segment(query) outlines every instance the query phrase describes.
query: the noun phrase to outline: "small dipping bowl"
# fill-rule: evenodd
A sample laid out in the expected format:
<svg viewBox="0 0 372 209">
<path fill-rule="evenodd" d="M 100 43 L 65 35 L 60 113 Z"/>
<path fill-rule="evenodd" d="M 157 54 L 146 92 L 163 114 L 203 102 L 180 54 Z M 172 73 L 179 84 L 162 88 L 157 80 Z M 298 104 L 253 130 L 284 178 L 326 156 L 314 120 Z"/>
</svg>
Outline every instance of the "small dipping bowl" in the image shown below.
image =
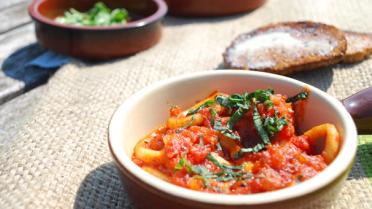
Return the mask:
<svg viewBox="0 0 372 209">
<path fill-rule="evenodd" d="M 165 0 L 168 5 L 170 14 L 178 16 L 200 16 L 198 17 L 207 16 L 223 16 L 236 14 L 251 11 L 259 7 L 264 4 L 265 0 Z"/>
<path fill-rule="evenodd" d="M 117 110 L 112 117 L 109 127 L 109 146 L 115 162 L 119 170 L 124 183 L 135 204 L 140 208 L 191 209 L 226 209 L 230 208 L 239 209 L 266 209 L 281 208 L 285 209 L 326 208 L 335 200 L 342 184 L 351 170 L 356 153 L 357 145 L 357 130 L 352 118 L 341 102 L 317 88 L 302 82 L 287 77 L 261 72 L 248 71 L 218 70 L 180 76 L 156 83 L 138 92 L 126 100 Z M 236 93 L 251 92 L 257 89 L 273 88 L 278 94 L 294 95 L 306 88 L 311 91 L 304 113 L 303 121 L 299 125 L 299 134 L 317 125 L 330 122 L 336 126 L 342 139 L 341 147 L 337 156 L 326 168 L 311 179 L 293 186 L 275 191 L 245 195 L 233 195 L 205 193 L 180 187 L 164 181 L 144 171 L 131 160 L 134 148 L 137 142 L 147 134 L 164 124 L 169 115 L 169 108 L 173 105 L 178 105 L 184 109 L 191 107 L 196 102 L 202 100 L 215 91 L 231 94 Z"/>
<path fill-rule="evenodd" d="M 76 0 L 72 1 L 62 0 L 33 0 L 28 9 L 30 15 L 35 22 L 35 31 L 38 42 L 44 47 L 66 55 L 92 60 L 98 60 L 115 58 L 133 54 L 151 47 L 157 43 L 160 39 L 162 26 L 161 21 L 167 11 L 167 5 L 161 0 L 100 0 L 112 9 L 117 8 L 125 8 L 129 13 L 132 18 L 128 23 L 109 26 L 78 26 L 66 24 L 62 24 L 55 21 L 55 17 L 63 16 L 64 12 L 70 8 L 74 8 L 80 11 L 86 11 L 93 7 L 97 0 Z"/>
</svg>

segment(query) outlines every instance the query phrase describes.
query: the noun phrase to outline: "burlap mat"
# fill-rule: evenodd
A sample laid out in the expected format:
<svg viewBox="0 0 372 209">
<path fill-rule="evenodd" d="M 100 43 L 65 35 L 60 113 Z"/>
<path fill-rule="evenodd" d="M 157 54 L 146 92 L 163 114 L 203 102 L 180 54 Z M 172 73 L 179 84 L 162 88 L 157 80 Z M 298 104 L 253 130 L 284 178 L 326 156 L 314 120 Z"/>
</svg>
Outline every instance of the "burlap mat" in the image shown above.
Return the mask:
<svg viewBox="0 0 372 209">
<path fill-rule="evenodd" d="M 372 32 L 372 1 L 368 0 L 351 1 L 347 0 L 310 0 L 306 1 L 292 0 L 269 0 L 265 6 L 249 14 L 225 18 L 209 19 L 181 19 L 169 17 L 165 20 L 165 26 L 162 40 L 156 47 L 134 56 L 108 63 L 93 64 L 73 63 L 58 71 L 48 84 L 6 104 L 0 111 L 3 117 L 17 117 L 17 122 L 6 127 L 8 137 L 0 139 L 0 208 L 132 208 L 131 202 L 120 182 L 107 147 L 107 129 L 110 117 L 117 106 L 136 91 L 156 81 L 177 75 L 194 71 L 211 70 L 221 67 L 221 54 L 232 39 L 238 34 L 267 23 L 288 20 L 313 20 L 326 22 L 345 29 Z M 340 99 L 361 89 L 372 85 L 372 59 L 361 64 L 350 66 L 338 66 L 319 71 L 300 74 L 293 76 L 321 88 Z M 369 162 L 372 150 L 371 140 L 363 137 L 363 147 L 359 151 L 356 163 L 348 180 L 344 185 L 338 201 L 332 208 L 372 208 L 372 186 L 368 180 L 365 168 L 370 166 Z M 38 102 L 26 103 L 36 98 Z"/>
</svg>

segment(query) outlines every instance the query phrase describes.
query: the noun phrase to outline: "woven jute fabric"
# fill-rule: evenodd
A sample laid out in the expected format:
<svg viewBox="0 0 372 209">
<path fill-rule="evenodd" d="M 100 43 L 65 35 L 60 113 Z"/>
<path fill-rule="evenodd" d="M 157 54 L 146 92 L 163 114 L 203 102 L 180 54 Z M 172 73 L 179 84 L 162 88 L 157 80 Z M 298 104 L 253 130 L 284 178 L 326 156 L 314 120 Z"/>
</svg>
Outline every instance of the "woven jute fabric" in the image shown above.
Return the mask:
<svg viewBox="0 0 372 209">
<path fill-rule="evenodd" d="M 104 63 L 85 63 L 76 61 L 60 69 L 50 80 L 48 84 L 5 104 L 1 109 L 0 113 L 6 115 L 12 114 L 18 117 L 17 122 L 6 127 L 7 137 L 0 139 L 0 208 L 133 208 L 132 202 L 120 182 L 107 145 L 107 129 L 110 118 L 117 106 L 133 93 L 157 81 L 173 76 L 196 71 L 214 70 L 221 67 L 222 53 L 231 40 L 240 33 L 249 31 L 267 23 L 292 20 L 311 20 L 325 22 L 344 29 L 367 32 L 372 32 L 372 1 L 368 0 L 351 1 L 347 0 L 269 0 L 264 6 L 248 14 L 222 18 L 186 19 L 171 17 L 165 19 L 162 39 L 155 47 L 133 56 Z M 316 71 L 296 74 L 293 77 L 314 85 L 341 99 L 359 90 L 372 85 L 372 59 L 355 65 L 340 65 Z M 372 207 L 372 187 L 363 169 L 359 152 L 351 174 L 342 189 L 338 199 L 331 208 L 351 208 L 366 209 Z M 17 104 L 31 100 L 37 102 Z M 321 204 L 314 208 L 323 208 Z"/>
</svg>

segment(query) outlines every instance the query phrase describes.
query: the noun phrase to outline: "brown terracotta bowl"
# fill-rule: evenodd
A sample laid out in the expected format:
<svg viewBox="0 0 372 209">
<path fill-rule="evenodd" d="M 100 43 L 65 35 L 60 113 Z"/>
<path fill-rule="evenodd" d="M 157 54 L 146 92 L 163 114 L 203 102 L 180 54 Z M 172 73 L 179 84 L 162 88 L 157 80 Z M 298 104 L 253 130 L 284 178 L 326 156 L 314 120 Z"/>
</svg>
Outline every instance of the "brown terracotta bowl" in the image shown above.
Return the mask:
<svg viewBox="0 0 372 209">
<path fill-rule="evenodd" d="M 337 200 L 336 195 L 351 169 L 356 152 L 357 144 L 357 132 L 353 120 L 341 102 L 320 90 L 302 82 L 286 77 L 262 72 L 246 71 L 218 70 L 220 71 L 209 71 L 180 76 L 159 82 L 140 91 L 126 100 L 117 110 L 112 117 L 109 128 L 109 146 L 115 162 L 119 169 L 123 182 L 127 186 L 128 191 L 138 208 L 185 209 L 198 209 L 202 208 L 215 209 L 225 209 L 229 208 L 240 209 L 253 209 L 294 208 L 298 209 L 317 208 L 327 208 L 331 202 Z M 157 128 L 165 122 L 171 106 L 176 104 L 183 108 L 189 107 L 197 101 L 208 96 L 211 92 L 218 91 L 231 94 L 268 88 L 268 86 L 283 94 L 292 95 L 306 88 L 311 92 L 304 114 L 304 119 L 299 126 L 300 133 L 322 123 L 333 123 L 339 131 L 342 138 L 341 148 L 336 158 L 327 168 L 309 180 L 293 186 L 275 191 L 255 194 L 241 195 L 212 194 L 191 190 L 168 183 L 144 171 L 131 160 L 134 147 L 138 141 L 151 131 Z"/>
<path fill-rule="evenodd" d="M 236 14 L 245 12 L 253 10 L 261 6 L 266 0 L 165 0 L 168 5 L 170 14 L 174 15 L 185 16 L 222 16 Z"/>
<path fill-rule="evenodd" d="M 167 12 L 167 5 L 161 0 L 124 0 L 120 1 L 114 0 L 100 0 L 111 8 L 123 8 L 127 9 L 133 20 L 126 24 L 121 24 L 110 26 L 77 26 L 57 23 L 54 19 L 58 16 L 63 15 L 64 11 L 70 8 L 75 8 L 81 11 L 87 10 L 93 6 L 96 0 L 76 0 L 72 1 L 62 0 L 34 0 L 29 7 L 29 13 L 35 22 L 35 30 L 38 41 L 43 47 L 51 49 L 57 52 L 81 58 L 90 59 L 108 59 L 130 55 L 149 48 L 157 43 L 161 36 L 161 20 Z"/>
</svg>

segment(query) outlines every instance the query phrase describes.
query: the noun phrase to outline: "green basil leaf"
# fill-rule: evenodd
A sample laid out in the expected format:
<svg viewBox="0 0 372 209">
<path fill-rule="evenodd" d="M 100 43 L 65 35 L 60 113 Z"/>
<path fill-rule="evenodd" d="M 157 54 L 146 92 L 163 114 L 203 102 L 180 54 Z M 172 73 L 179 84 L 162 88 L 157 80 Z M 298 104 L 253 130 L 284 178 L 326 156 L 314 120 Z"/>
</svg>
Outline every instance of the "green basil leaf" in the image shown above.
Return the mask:
<svg viewBox="0 0 372 209">
<path fill-rule="evenodd" d="M 182 170 L 184 168 L 185 164 L 185 158 L 181 158 L 177 164 L 176 165 L 174 169 L 176 171 Z"/>
<path fill-rule="evenodd" d="M 258 101 L 260 102 L 264 102 L 268 100 L 270 100 L 270 96 L 274 94 L 274 91 L 271 89 L 263 90 L 259 89 L 255 91 L 249 95 L 250 100 L 251 99 L 254 98 Z"/>
<path fill-rule="evenodd" d="M 215 122 L 217 114 L 217 113 L 214 108 L 210 108 L 209 110 L 212 117 L 210 121 L 211 126 L 214 127 Z"/>
<path fill-rule="evenodd" d="M 227 124 L 228 128 L 232 130 L 237 122 L 242 118 L 247 111 L 248 110 L 243 110 L 242 108 L 238 108 L 238 110 L 234 112 L 232 116 L 230 118 Z"/>
<path fill-rule="evenodd" d="M 213 156 L 210 152 L 209 154 L 208 152 L 207 159 L 210 161 L 218 167 L 224 169 L 239 170 L 243 169 L 242 168 L 242 166 L 234 166 L 222 164 L 214 157 Z"/>
<path fill-rule="evenodd" d="M 264 103 L 268 108 L 272 108 L 274 106 L 272 101 L 271 100 L 266 100 Z"/>
<path fill-rule="evenodd" d="M 237 140 L 240 141 L 240 139 L 241 139 L 239 135 L 235 134 L 232 130 L 226 129 L 224 130 L 222 130 L 221 133 L 227 137 L 233 139 L 233 140 Z"/>
<path fill-rule="evenodd" d="M 210 106 L 211 105 L 215 103 L 213 100 L 209 100 L 207 101 L 198 107 L 194 109 L 189 111 L 187 114 L 187 115 L 191 115 L 196 113 L 200 111 L 200 110 Z"/>
<path fill-rule="evenodd" d="M 284 126 L 288 124 L 288 122 L 284 116 L 280 118 L 278 118 L 279 113 L 276 111 L 274 116 L 272 117 L 266 117 L 264 120 L 263 126 L 264 126 L 270 136 L 272 136 L 276 133 L 281 131 L 284 127 Z"/>
<path fill-rule="evenodd" d="M 206 167 L 198 165 L 194 165 L 193 167 L 192 165 L 192 172 L 199 175 L 203 176 L 207 176 L 211 174 L 210 173 Z"/>
<path fill-rule="evenodd" d="M 258 133 L 265 144 L 270 144 L 270 139 L 266 131 L 263 126 L 261 117 L 259 113 L 256 105 L 254 105 L 253 114 L 253 122 L 255 126 L 256 130 L 257 128 Z"/>
<path fill-rule="evenodd" d="M 244 179 L 248 178 L 252 178 L 252 174 L 248 172 L 244 172 L 242 169 L 244 168 L 241 166 L 234 166 L 222 164 L 209 153 L 207 157 L 206 158 L 222 170 L 220 172 L 213 174 L 218 177 L 216 178 L 214 178 L 218 181 L 224 182 L 234 180 Z"/>
<path fill-rule="evenodd" d="M 240 140 L 240 136 L 234 133 L 234 131 L 230 129 L 229 128 L 222 125 L 221 121 L 217 120 L 216 120 L 214 125 L 214 129 L 218 131 L 222 134 L 229 138 L 236 140 Z"/>
<path fill-rule="evenodd" d="M 240 151 L 233 154 L 233 158 L 236 160 L 237 160 L 242 157 L 245 153 L 256 153 L 265 149 L 266 148 L 265 144 L 261 143 L 258 143 L 260 144 L 256 144 L 254 147 L 250 148 L 241 148 Z"/>
<path fill-rule="evenodd" d="M 220 167 L 222 167 L 218 160 L 214 158 L 212 154 L 210 153 L 208 153 L 207 158 L 207 159 L 217 166 L 218 167 L 222 168 Z"/>
<path fill-rule="evenodd" d="M 179 133 L 191 126 L 195 118 L 194 119 L 194 115 L 192 115 L 191 118 L 190 122 L 186 124 L 186 125 L 182 127 L 177 129 L 176 132 Z"/>
<path fill-rule="evenodd" d="M 294 96 L 290 97 L 285 101 L 288 103 L 293 103 L 300 100 L 304 100 L 308 99 L 309 93 L 305 91 L 303 91 Z"/>
<path fill-rule="evenodd" d="M 217 95 L 215 98 L 216 103 L 217 103 L 223 106 L 228 108 L 232 108 L 232 104 L 230 102 L 228 97 L 221 95 Z"/>
<path fill-rule="evenodd" d="M 217 151 L 222 151 L 222 147 L 219 141 L 218 142 L 216 146 L 217 147 Z"/>
</svg>

